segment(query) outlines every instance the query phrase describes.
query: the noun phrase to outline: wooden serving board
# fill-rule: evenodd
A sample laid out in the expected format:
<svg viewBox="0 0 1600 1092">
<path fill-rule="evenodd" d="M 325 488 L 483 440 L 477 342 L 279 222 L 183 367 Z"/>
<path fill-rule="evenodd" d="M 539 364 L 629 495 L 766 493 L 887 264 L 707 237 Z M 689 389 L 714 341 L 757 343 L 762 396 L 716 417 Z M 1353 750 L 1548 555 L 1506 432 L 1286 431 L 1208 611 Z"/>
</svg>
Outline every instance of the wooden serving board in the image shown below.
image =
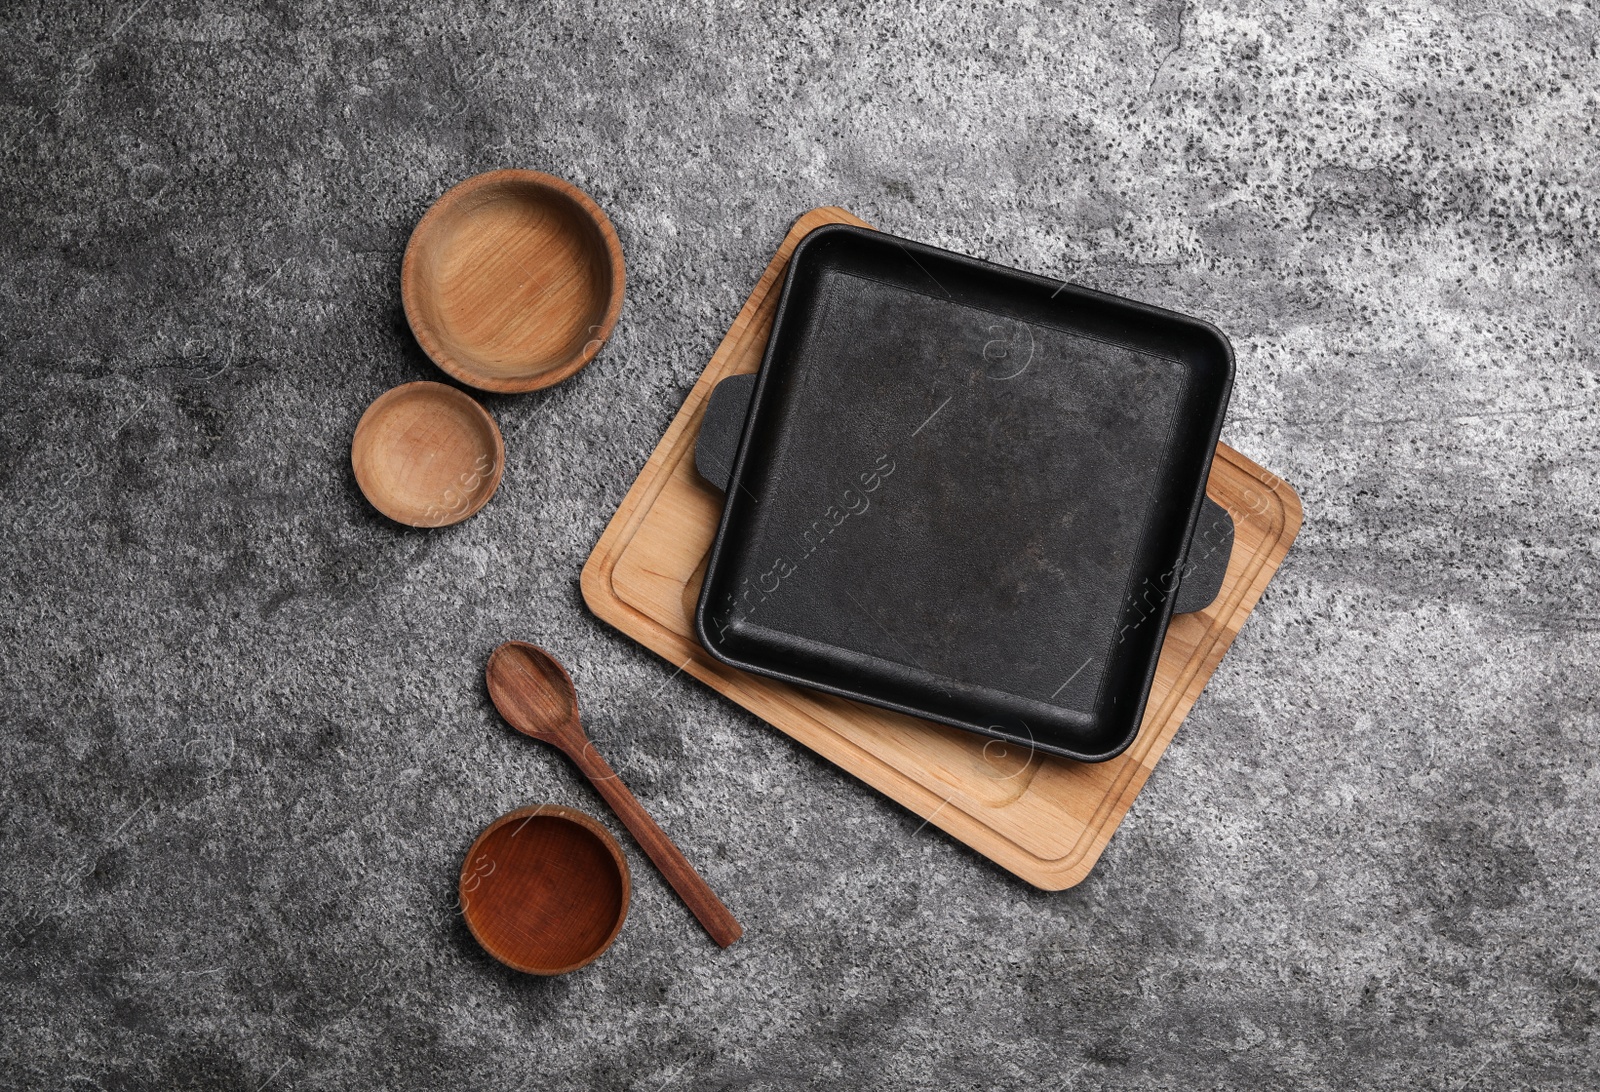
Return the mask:
<svg viewBox="0 0 1600 1092">
<path fill-rule="evenodd" d="M 582 570 L 583 597 L 598 616 L 826 758 L 1023 879 L 1048 891 L 1074 886 L 1087 875 L 1282 560 L 1302 523 L 1300 499 L 1283 481 L 1225 445 L 1219 445 L 1207 491 L 1235 520 L 1236 539 L 1223 590 L 1210 608 L 1175 617 L 1168 631 L 1140 732 L 1127 752 L 1098 765 L 1072 762 L 732 669 L 709 657 L 694 636 L 692 618 L 723 503 L 723 495 L 700 478 L 694 468 L 693 447 L 710 391 L 722 378 L 759 369 L 788 259 L 801 237 L 824 223 L 866 224 L 839 208 L 818 208 L 797 219 Z"/>
</svg>

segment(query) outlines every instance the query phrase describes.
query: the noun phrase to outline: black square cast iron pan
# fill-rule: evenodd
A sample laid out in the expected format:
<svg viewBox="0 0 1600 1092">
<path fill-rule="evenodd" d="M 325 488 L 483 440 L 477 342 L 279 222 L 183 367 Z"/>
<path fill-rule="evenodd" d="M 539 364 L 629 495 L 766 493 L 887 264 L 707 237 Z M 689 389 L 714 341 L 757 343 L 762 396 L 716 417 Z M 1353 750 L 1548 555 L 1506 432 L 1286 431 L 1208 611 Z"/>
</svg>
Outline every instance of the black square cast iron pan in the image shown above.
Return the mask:
<svg viewBox="0 0 1600 1092">
<path fill-rule="evenodd" d="M 1121 752 L 1136 736 L 1170 616 L 1207 605 L 1219 590 L 1233 540 L 1227 513 L 1205 498 L 1205 486 L 1231 388 L 1234 356 L 1221 331 L 1197 319 L 863 229 L 831 224 L 806 235 L 791 259 L 765 357 L 757 375 L 729 378 L 712 393 L 697 449 L 697 467 L 727 495 L 696 611 L 697 636 L 712 655 L 731 666 L 1081 761 L 1103 761 Z"/>
</svg>

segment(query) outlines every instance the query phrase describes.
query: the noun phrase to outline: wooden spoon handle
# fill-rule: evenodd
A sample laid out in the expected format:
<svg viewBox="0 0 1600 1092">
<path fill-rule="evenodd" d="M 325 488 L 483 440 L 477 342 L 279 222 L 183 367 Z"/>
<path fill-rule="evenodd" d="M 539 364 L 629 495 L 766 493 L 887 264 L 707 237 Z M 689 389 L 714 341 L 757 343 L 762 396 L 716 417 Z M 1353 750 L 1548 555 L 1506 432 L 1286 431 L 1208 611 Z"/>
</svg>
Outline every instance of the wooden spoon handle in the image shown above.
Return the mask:
<svg viewBox="0 0 1600 1092">
<path fill-rule="evenodd" d="M 742 936 L 742 927 L 676 845 L 660 828 L 602 756 L 590 744 L 572 756 L 580 769 L 601 794 L 641 847 L 714 940 L 724 949 Z"/>
</svg>

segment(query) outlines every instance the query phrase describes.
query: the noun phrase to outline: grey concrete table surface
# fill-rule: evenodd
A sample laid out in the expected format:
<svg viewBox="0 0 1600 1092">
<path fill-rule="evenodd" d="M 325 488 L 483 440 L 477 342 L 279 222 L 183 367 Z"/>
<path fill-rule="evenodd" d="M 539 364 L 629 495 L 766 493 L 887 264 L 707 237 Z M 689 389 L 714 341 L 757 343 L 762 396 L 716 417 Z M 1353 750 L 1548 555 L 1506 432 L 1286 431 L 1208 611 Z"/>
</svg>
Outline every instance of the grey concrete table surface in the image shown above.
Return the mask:
<svg viewBox="0 0 1600 1092">
<path fill-rule="evenodd" d="M 1600 1071 L 1597 875 L 1597 392 L 1600 62 L 1593 4 L 1342 4 L 928 5 L 836 12 L 796 5 L 116 2 L 5 5 L 0 334 L 4 347 L 0 807 L 4 825 L 0 1084 L 91 1089 L 492 1088 L 1593 1088 Z M 1061 895 L 1028 888 L 599 623 L 580 602 L 579 568 L 794 215 L 836 203 L 895 233 L 1204 316 L 1231 334 L 1240 363 L 1226 440 L 1299 488 L 1308 516 L 1298 544 L 1091 878 Z M 392 526 L 364 505 L 347 466 L 350 434 L 365 404 L 393 383 L 439 376 L 410 338 L 398 301 L 398 261 L 414 220 L 454 180 L 502 165 L 547 169 L 586 188 L 613 216 L 629 261 L 628 299 L 616 336 L 593 367 L 548 393 L 485 399 L 505 432 L 509 467 L 493 503 L 463 526 L 425 534 Z M 747 926 L 742 943 L 719 952 L 629 842 L 638 887 L 627 927 L 601 962 L 556 981 L 514 975 L 480 953 L 451 906 L 462 852 L 491 817 L 529 801 L 572 803 L 619 827 L 571 768 L 498 722 L 480 680 L 491 647 L 517 636 L 564 658 L 600 744 Z"/>
</svg>

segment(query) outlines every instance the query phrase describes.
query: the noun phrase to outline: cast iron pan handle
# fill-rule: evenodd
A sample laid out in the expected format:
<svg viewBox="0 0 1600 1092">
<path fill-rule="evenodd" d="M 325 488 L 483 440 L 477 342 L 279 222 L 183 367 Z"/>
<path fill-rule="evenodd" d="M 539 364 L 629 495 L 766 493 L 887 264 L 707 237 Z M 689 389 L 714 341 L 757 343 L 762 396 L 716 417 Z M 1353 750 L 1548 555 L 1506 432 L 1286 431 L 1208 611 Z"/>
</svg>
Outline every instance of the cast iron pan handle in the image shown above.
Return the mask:
<svg viewBox="0 0 1600 1092">
<path fill-rule="evenodd" d="M 754 390 L 756 375 L 751 373 L 732 376 L 721 381 L 713 390 L 707 404 L 695 449 L 695 466 L 700 475 L 719 490 L 725 492 L 730 482 L 745 419 Z"/>
<path fill-rule="evenodd" d="M 714 389 L 707 403 L 695 449 L 696 470 L 709 483 L 725 493 L 730 482 L 743 428 L 756 380 L 756 374 L 740 374 L 723 379 Z M 1179 580 L 1174 613 L 1199 611 L 1212 603 L 1221 590 L 1234 542 L 1234 524 L 1228 512 L 1208 497 L 1204 502 Z"/>
<path fill-rule="evenodd" d="M 1207 496 L 1204 500 L 1197 524 L 1189 543 L 1174 606 L 1174 613 L 1187 613 L 1203 609 L 1213 602 L 1222 589 L 1234 541 L 1234 525 L 1230 513 Z"/>
</svg>

